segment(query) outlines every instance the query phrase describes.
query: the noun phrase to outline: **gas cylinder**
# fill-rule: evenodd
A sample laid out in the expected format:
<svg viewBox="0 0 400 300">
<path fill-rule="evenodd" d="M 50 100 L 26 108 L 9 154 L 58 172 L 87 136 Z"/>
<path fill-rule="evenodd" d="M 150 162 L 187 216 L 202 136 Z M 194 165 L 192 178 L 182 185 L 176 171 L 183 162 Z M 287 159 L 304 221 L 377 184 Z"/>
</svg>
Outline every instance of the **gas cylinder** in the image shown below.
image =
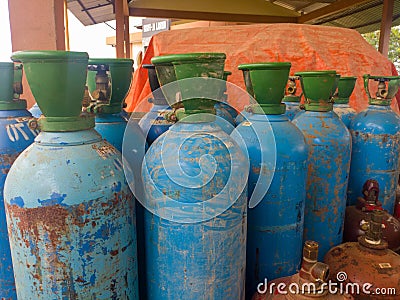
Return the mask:
<svg viewBox="0 0 400 300">
<path fill-rule="evenodd" d="M 356 113 L 354 109 L 349 106 L 349 99 L 354 89 L 357 77 L 340 77 L 338 84 L 337 90 L 333 97 L 334 107 L 333 109 L 334 111 L 348 128 L 350 124 Z"/>
<path fill-rule="evenodd" d="M 344 242 L 356 242 L 359 236 L 364 235 L 368 228 L 372 213 L 375 210 L 382 210 L 383 212 L 383 225 L 382 236 L 384 240 L 388 242 L 388 248 L 394 251 L 400 250 L 400 221 L 395 218 L 387 212 L 382 209 L 382 205 L 379 200 L 379 183 L 375 180 L 370 179 L 366 181 L 363 187 L 362 194 L 363 196 L 358 198 L 357 205 L 353 206 L 347 206 L 346 211 L 344 229 Z"/>
<path fill-rule="evenodd" d="M 231 116 L 233 120 L 234 121 L 238 114 L 238 113 L 234 107 L 228 104 L 228 95 L 226 85 L 225 87 L 222 102 L 219 102 L 219 105 L 225 109 Z M 227 82 L 227 78 L 233 73 L 229 71 L 224 71 L 224 75 L 223 79 Z M 232 124 L 235 125 L 235 122 Z"/>
<path fill-rule="evenodd" d="M 388 244 L 381 238 L 382 230 L 382 223 L 385 213 L 381 210 L 374 210 L 372 214 L 368 229 L 365 235 L 358 237 L 358 242 L 348 242 L 333 248 L 327 253 L 324 260 L 330 267 L 330 278 L 346 287 L 349 293 L 353 294 L 356 299 L 399 299 L 400 293 L 399 289 L 400 275 L 400 255 L 387 248 Z M 353 289 L 348 288 L 351 285 Z"/>
<path fill-rule="evenodd" d="M 209 99 L 218 100 L 223 84 L 223 76 L 225 53 L 193 53 L 153 57 L 151 62 L 156 66 L 157 76 L 162 76 L 158 69 L 165 62 L 173 64 L 184 107 L 176 111 L 177 122 L 151 145 L 142 164 L 146 211 L 144 217 L 146 249 L 147 295 L 149 300 L 170 299 L 244 299 L 246 228 L 247 221 L 246 212 L 247 177 L 248 167 L 245 156 L 235 141 L 221 129 L 215 121 L 215 102 Z"/>
<path fill-rule="evenodd" d="M 238 114 L 236 118 L 235 119 L 235 125 L 237 126 L 247 119 L 250 115 L 251 114 L 250 111 L 247 111 L 247 105 L 244 110 L 239 113 Z M 251 110 L 250 107 L 249 110 Z"/>
<path fill-rule="evenodd" d="M 32 115 L 33 117 L 38 118 L 42 115 L 42 113 L 38 105 L 35 103 L 29 110 L 29 111 Z"/>
<path fill-rule="evenodd" d="M 285 104 L 281 103 L 291 64 L 287 63 L 255 63 L 240 65 L 239 69 L 243 71 L 247 91 L 260 105 L 250 105 L 253 112 L 249 114 L 248 120 L 241 123 L 232 134 L 233 139 L 238 140 L 238 135 L 243 137 L 246 149 L 250 158 L 250 169 L 248 183 L 248 196 L 249 200 L 246 275 L 246 293 L 249 300 L 256 290 L 257 284 L 265 279 L 271 280 L 281 277 L 295 274 L 300 267 L 303 232 L 307 152 L 307 145 L 303 135 L 299 129 L 291 123 L 285 114 Z M 260 197 L 256 190 L 261 188 L 263 193 Z M 254 207 L 253 201 L 258 202 Z"/>
<path fill-rule="evenodd" d="M 353 297 L 348 294 L 344 293 L 341 294 L 332 289 L 330 290 L 327 283 L 329 272 L 329 266 L 324 263 L 318 262 L 318 243 L 311 241 L 305 241 L 303 249 L 303 258 L 301 268 L 298 273 L 291 276 L 277 279 L 270 282 L 261 282 L 258 286 L 258 290 L 254 295 L 252 300 L 285 299 L 333 299 L 353 299 Z"/>
<path fill-rule="evenodd" d="M 313 240 L 319 243 L 319 259 L 321 260 L 330 248 L 342 242 L 344 217 L 346 202 L 346 194 L 349 168 L 350 164 L 351 140 L 348 129 L 332 110 L 333 106 L 330 101 L 332 88 L 335 80 L 335 71 L 296 72 L 299 77 L 305 98 L 305 112 L 297 116 L 292 122 L 302 131 L 309 146 L 308 164 L 308 171 L 306 189 L 304 240 Z"/>
<path fill-rule="evenodd" d="M 286 111 L 285 113 L 291 122 L 292 121 L 296 115 L 298 113 L 301 111 L 300 107 L 300 103 L 301 95 L 303 94 L 297 95 L 296 96 L 297 88 L 296 83 L 299 79 L 299 77 L 297 76 L 289 76 L 289 78 L 286 90 L 286 94 L 284 98 L 283 97 L 283 102 L 286 106 Z"/>
<path fill-rule="evenodd" d="M 232 73 L 228 71 L 224 71 L 223 76 L 224 83 L 222 86 L 224 87 L 220 91 L 220 93 L 217 98 L 218 102 L 214 106 L 217 118 L 215 122 L 228 134 L 231 134 L 235 126 L 235 121 L 231 113 L 236 110 L 227 104 L 227 93 L 226 95 L 227 87 L 226 85 L 227 77 Z"/>
<path fill-rule="evenodd" d="M 87 83 L 93 102 L 85 110 L 96 114 L 95 123 L 95 130 L 101 134 L 103 138 L 119 150 L 122 151 L 122 141 L 127 122 L 122 113 L 124 100 L 127 95 L 131 84 L 133 59 L 106 59 L 99 58 L 97 59 L 89 59 Z"/>
<path fill-rule="evenodd" d="M 28 124 L 32 119 L 31 114 L 26 110 L 27 104 L 25 100 L 19 99 L 19 95 L 22 94 L 22 84 L 21 80 L 15 80 L 15 73 L 23 70 L 17 65 L 14 72 L 14 64 L 10 62 L 0 62 L 0 123 L 1 133 L 0 137 L 1 145 L 0 150 L 1 162 L 0 166 L 1 170 L 0 193 L 0 258 L 1 262 L 0 267 L 0 299 L 17 299 L 15 287 L 14 278 L 11 255 L 7 229 L 6 217 L 4 207 L 3 189 L 7 174 L 14 161 L 22 151 L 32 143 L 38 132 L 31 129 Z M 22 78 L 22 72 L 20 77 Z"/>
<path fill-rule="evenodd" d="M 354 118 L 349 127 L 353 144 L 351 165 L 349 177 L 348 194 L 348 205 L 355 205 L 358 197 L 359 197 L 364 183 L 369 179 L 374 179 L 379 182 L 382 207 L 392 215 L 394 211 L 396 188 L 399 176 L 400 134 L 400 117 L 390 108 L 391 100 L 397 92 L 400 82 L 400 77 L 369 76 L 368 74 L 364 76 L 364 85 L 369 101 L 369 105 L 367 109 L 357 114 Z M 379 82 L 376 94 L 376 98 L 372 98 L 369 89 L 369 80 L 374 80 Z"/>
<path fill-rule="evenodd" d="M 172 111 L 160 88 L 154 65 L 148 64 L 142 66 L 148 70 L 148 75 L 149 81 L 153 96 L 154 97 L 147 100 L 154 105 L 153 106 L 150 111 L 139 121 L 139 125 L 146 136 L 148 144 L 150 145 L 163 133 L 174 123 L 165 119 L 165 114 Z"/>
<path fill-rule="evenodd" d="M 125 181 L 120 153 L 94 130 L 94 116 L 80 115 L 88 62 L 88 53 L 61 51 L 23 51 L 12 54 L 12 60 L 23 62 L 28 84 L 43 114 L 38 123 L 41 132 L 32 144 L 15 161 L 9 172 L 5 183 L 4 194 L 8 230 L 18 299 L 138 299 L 135 217 L 134 201 Z"/>
<path fill-rule="evenodd" d="M 236 110 L 228 104 L 227 103 L 227 99 L 228 95 L 226 93 L 227 89 L 225 84 L 225 88 L 223 91 L 221 98 L 221 102 L 217 102 L 214 107 L 215 107 L 216 111 L 216 115 L 220 117 L 225 119 L 227 121 L 233 126 L 235 126 L 235 121 L 234 119 L 236 118 L 237 114 Z M 223 81 L 227 81 L 228 76 L 232 74 L 230 71 L 224 71 Z M 230 129 L 233 130 L 233 127 Z M 226 132 L 229 133 L 231 132 Z"/>
</svg>

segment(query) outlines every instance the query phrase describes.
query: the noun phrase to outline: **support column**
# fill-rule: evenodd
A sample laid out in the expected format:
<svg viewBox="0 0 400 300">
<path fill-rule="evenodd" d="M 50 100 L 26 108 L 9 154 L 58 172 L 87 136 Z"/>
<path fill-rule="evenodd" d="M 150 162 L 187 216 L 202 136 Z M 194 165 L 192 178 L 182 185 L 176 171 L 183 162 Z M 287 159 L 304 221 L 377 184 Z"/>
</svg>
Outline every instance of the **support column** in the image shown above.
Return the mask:
<svg viewBox="0 0 400 300">
<path fill-rule="evenodd" d="M 391 31 L 392 22 L 394 5 L 394 0 L 384 0 L 383 7 L 381 25 L 380 29 L 379 50 L 383 55 L 387 57 L 388 55 L 389 47 L 389 43 Z"/>
<path fill-rule="evenodd" d="M 65 50 L 64 10 L 64 0 L 37 0 L 33 1 L 19 0 L 8 0 L 12 47 L 12 51 L 29 50 Z M 24 92 L 21 97 L 28 101 L 28 108 L 32 106 L 35 101 L 32 95 L 24 75 L 23 82 Z"/>
<path fill-rule="evenodd" d="M 64 12 L 64 0 L 37 0 L 33 1 L 19 0 L 8 0 L 11 33 L 12 47 L 12 51 L 27 50 L 65 50 Z"/>
<path fill-rule="evenodd" d="M 125 52 L 125 58 L 131 58 L 131 49 L 130 40 L 129 23 L 129 16 L 124 16 L 124 34 Z"/>
<path fill-rule="evenodd" d="M 124 52 L 124 22 L 123 5 L 123 1 L 126 1 L 124 0 L 115 0 L 114 3 L 115 7 L 116 27 L 116 54 L 117 58 L 123 58 L 125 57 Z"/>
</svg>

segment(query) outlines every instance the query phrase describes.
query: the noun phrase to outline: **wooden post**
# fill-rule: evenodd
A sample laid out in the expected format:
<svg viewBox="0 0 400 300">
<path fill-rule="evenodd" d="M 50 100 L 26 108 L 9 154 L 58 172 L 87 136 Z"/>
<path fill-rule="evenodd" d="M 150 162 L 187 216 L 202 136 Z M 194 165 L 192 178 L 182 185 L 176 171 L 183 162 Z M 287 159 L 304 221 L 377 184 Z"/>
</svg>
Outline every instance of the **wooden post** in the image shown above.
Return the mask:
<svg viewBox="0 0 400 300">
<path fill-rule="evenodd" d="M 124 33 L 125 51 L 125 58 L 131 58 L 131 52 L 130 41 L 129 24 L 129 16 L 124 16 Z"/>
<path fill-rule="evenodd" d="M 387 57 L 388 55 L 389 47 L 389 43 L 391 30 L 393 14 L 394 4 L 394 0 L 384 0 L 383 7 L 381 24 L 380 31 L 379 46 L 379 50 L 383 55 Z"/>
<path fill-rule="evenodd" d="M 124 52 L 124 22 L 123 5 L 123 1 L 127 1 L 125 0 L 115 0 L 114 3 L 115 7 L 116 27 L 116 57 L 119 58 L 123 58 L 125 57 Z"/>
<path fill-rule="evenodd" d="M 19 0 L 8 0 L 12 47 L 12 51 L 27 50 L 66 50 L 64 23 L 64 0 L 37 0 L 33 1 Z M 24 92 L 21 97 L 27 100 L 29 109 L 35 102 L 24 74 L 23 80 Z M 3 45 L 0 42 L 0 47 Z"/>
</svg>

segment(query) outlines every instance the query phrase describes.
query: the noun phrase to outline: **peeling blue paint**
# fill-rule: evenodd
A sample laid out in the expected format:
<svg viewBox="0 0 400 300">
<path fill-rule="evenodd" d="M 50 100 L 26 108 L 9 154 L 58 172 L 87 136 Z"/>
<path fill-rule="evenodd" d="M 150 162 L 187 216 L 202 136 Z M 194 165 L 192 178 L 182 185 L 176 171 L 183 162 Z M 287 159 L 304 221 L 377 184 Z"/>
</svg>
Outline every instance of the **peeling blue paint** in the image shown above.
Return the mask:
<svg viewBox="0 0 400 300">
<path fill-rule="evenodd" d="M 11 256 L 5 209 L 3 201 L 3 190 L 6 178 L 10 168 L 21 152 L 29 146 L 34 140 L 37 134 L 36 130 L 29 130 L 28 123 L 32 116 L 26 109 L 19 110 L 4 110 L 0 111 L 0 189 L 0 273 L 0 299 L 10 299 L 15 300 L 17 296 L 14 278 L 14 273 Z M 13 205 L 23 208 L 25 204 L 22 197 L 15 196 L 11 200 Z"/>
<path fill-rule="evenodd" d="M 37 199 L 39 203 L 43 206 L 64 205 L 62 203 L 67 195 L 65 194 L 61 194 L 54 192 L 50 195 L 50 198 L 48 199 L 43 200 Z"/>
<path fill-rule="evenodd" d="M 6 199 L 7 215 L 10 226 L 10 240 L 13 250 L 12 254 L 18 295 L 18 299 L 108 299 L 112 298 L 138 300 L 138 295 L 135 218 L 134 203 L 122 171 L 114 170 L 114 159 L 121 159 L 120 154 L 108 143 L 104 142 L 94 130 L 67 133 L 41 132 L 39 141 L 25 151 L 23 163 L 15 164 L 8 174 L 10 178 L 5 189 L 5 199 L 20 197 L 24 200 L 24 207 L 13 205 Z M 55 148 L 53 140 L 58 136 L 68 142 L 82 138 L 83 142 L 73 146 L 59 146 L 60 138 L 57 142 L 58 153 L 48 149 Z M 36 173 L 49 174 L 49 176 L 31 176 Z M 54 179 L 58 179 L 58 188 L 54 186 Z M 70 165 L 66 165 L 67 158 L 70 158 Z M 26 185 L 20 183 L 30 183 L 29 190 Z M 68 184 L 73 178 L 73 186 Z M 125 245 L 130 246 L 123 252 Z M 26 165 L 32 166 L 28 171 Z M 109 171 L 113 172 L 112 178 Z"/>
<path fill-rule="evenodd" d="M 234 140 L 230 137 L 215 123 L 188 123 L 178 122 L 153 142 L 146 154 L 146 162 L 142 168 L 143 181 L 146 185 L 145 190 L 146 203 L 162 204 L 165 200 L 164 191 L 174 199 L 179 199 L 180 204 L 173 208 L 172 218 L 160 217 L 159 210 L 154 214 L 148 210 L 144 210 L 145 268 L 147 300 L 202 299 L 244 299 L 245 265 L 247 210 L 246 200 L 247 190 L 247 174 L 243 173 L 243 169 L 247 170 L 246 158 Z M 194 208 L 186 209 L 185 204 L 205 202 L 221 191 L 228 180 L 232 187 L 245 187 L 238 194 L 229 199 L 225 198 L 221 202 L 232 200 L 232 205 L 220 211 L 222 213 L 210 217 L 205 221 L 191 222 L 193 223 L 171 221 L 171 219 L 180 221 L 188 218 L 184 212 L 190 213 Z M 198 158 L 215 157 L 216 171 L 215 176 L 208 180 L 206 172 L 199 177 L 190 177 L 186 171 L 198 168 Z M 222 203 L 218 203 L 209 210 L 217 210 Z M 179 165 L 176 161 L 177 156 L 176 147 L 179 147 Z M 229 170 L 234 174 L 229 180 Z M 176 182 L 171 178 L 178 178 L 182 181 Z M 165 161 L 171 164 L 166 166 Z M 198 186 L 200 182 L 205 184 Z"/>
<path fill-rule="evenodd" d="M 22 197 L 18 196 L 10 200 L 10 204 L 19 206 L 20 207 L 24 207 L 24 201 Z"/>
</svg>

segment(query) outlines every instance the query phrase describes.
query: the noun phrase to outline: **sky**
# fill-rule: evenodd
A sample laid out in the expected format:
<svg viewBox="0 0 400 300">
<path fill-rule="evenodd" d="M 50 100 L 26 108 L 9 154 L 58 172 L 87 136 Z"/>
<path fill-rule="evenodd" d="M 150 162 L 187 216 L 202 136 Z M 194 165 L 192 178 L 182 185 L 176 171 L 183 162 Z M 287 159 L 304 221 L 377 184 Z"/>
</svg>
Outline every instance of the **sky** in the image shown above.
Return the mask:
<svg viewBox="0 0 400 300">
<path fill-rule="evenodd" d="M 103 23 L 89 26 L 84 26 L 73 14 L 68 11 L 69 34 L 70 46 L 70 51 L 83 51 L 88 52 L 89 57 L 106 58 L 116 58 L 116 49 L 110 45 L 106 45 L 106 37 L 111 36 L 115 36 L 115 30 Z M 0 0 L 0 61 L 10 61 L 10 57 L 12 53 L 10 28 L 8 10 L 8 0 Z M 115 21 L 108 22 L 108 24 L 114 28 L 115 28 Z M 129 22 L 133 24 L 138 22 Z"/>
</svg>

